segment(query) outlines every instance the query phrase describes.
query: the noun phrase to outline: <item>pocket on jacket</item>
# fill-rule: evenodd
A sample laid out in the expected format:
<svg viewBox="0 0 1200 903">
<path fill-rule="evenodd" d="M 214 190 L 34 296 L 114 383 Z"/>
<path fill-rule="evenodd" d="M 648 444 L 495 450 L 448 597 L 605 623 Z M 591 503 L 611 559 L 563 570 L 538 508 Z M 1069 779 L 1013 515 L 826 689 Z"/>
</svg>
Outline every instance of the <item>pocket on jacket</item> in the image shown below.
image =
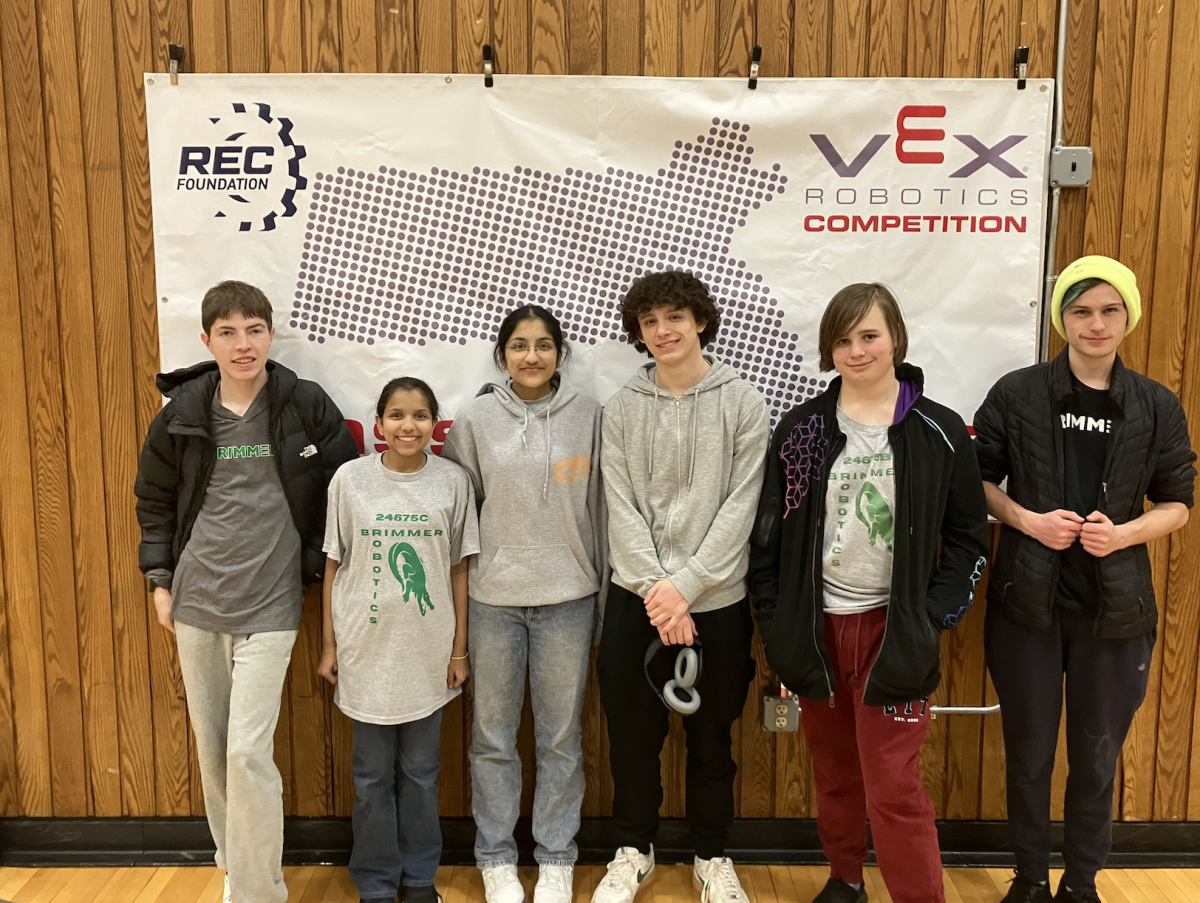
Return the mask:
<svg viewBox="0 0 1200 903">
<path fill-rule="evenodd" d="M 486 568 L 479 576 L 478 583 L 497 588 L 510 583 L 521 587 L 523 592 L 532 587 L 548 589 L 561 588 L 568 594 L 563 598 L 552 601 L 564 601 L 580 597 L 578 588 L 595 582 L 597 578 L 588 576 L 568 544 L 549 546 L 501 546 Z M 514 600 L 513 604 L 527 604 Z"/>
</svg>

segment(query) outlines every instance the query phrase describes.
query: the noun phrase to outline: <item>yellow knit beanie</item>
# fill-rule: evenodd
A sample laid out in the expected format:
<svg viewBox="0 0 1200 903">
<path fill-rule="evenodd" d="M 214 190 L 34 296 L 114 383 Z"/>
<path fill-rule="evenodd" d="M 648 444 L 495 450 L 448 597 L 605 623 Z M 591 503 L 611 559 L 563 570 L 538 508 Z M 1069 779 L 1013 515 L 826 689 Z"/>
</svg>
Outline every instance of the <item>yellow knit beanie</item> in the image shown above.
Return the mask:
<svg viewBox="0 0 1200 903">
<path fill-rule="evenodd" d="M 1135 328 L 1141 317 L 1142 311 L 1141 300 L 1134 273 L 1120 262 L 1106 256 L 1092 255 L 1079 258 L 1066 267 L 1056 281 L 1052 297 L 1051 312 L 1052 322 L 1057 332 L 1065 339 L 1066 334 L 1061 315 L 1064 297 L 1072 286 L 1086 279 L 1097 278 L 1113 286 L 1122 297 L 1128 314 L 1126 336 Z"/>
</svg>

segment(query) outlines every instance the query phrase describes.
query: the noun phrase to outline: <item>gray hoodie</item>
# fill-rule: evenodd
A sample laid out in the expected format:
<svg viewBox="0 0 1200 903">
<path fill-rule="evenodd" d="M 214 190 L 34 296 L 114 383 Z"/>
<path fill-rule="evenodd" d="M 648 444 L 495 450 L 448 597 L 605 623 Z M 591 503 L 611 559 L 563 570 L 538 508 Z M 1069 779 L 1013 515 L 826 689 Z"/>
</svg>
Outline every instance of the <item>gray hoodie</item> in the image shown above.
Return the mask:
<svg viewBox="0 0 1200 903">
<path fill-rule="evenodd" d="M 658 579 L 669 578 L 696 613 L 720 609 L 745 597 L 750 534 L 756 513 L 769 438 L 769 420 L 764 398 L 729 365 L 705 356 L 712 366 L 700 383 L 677 398 L 656 387 L 653 378 L 654 362 L 643 365 L 605 408 L 602 464 L 609 515 L 610 552 L 614 582 L 643 598 Z"/>
<path fill-rule="evenodd" d="M 447 435 L 442 455 L 460 464 L 472 478 L 479 507 L 480 553 L 471 559 L 469 573 L 470 597 L 488 605 L 539 606 L 582 598 L 600 591 L 607 569 L 607 537 L 604 501 L 599 470 L 601 405 L 595 400 L 561 383 L 549 398 L 527 403 L 516 396 L 507 385 L 493 381 L 461 409 Z"/>
</svg>

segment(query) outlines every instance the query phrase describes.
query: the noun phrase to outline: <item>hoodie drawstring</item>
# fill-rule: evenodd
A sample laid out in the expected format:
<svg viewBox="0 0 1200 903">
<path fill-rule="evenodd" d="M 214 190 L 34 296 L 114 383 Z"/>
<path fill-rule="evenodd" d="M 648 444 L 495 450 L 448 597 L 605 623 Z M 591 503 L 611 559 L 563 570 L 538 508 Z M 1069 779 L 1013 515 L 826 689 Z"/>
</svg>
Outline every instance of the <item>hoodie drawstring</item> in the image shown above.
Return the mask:
<svg viewBox="0 0 1200 903">
<path fill-rule="evenodd" d="M 550 404 L 546 405 L 546 420 L 545 443 L 546 447 L 545 456 L 545 465 L 544 480 L 542 492 L 543 502 L 547 496 L 548 483 L 550 471 L 551 445 L 551 433 Z"/>
<path fill-rule="evenodd" d="M 649 431 L 650 437 L 647 467 L 648 477 L 653 477 L 653 472 L 654 448 L 657 414 L 657 401 L 660 393 L 655 385 L 654 394 L 654 401 L 649 410 Z"/>
<path fill-rule="evenodd" d="M 524 449 L 528 449 L 527 432 L 529 416 L 528 413 L 528 409 L 526 406 L 522 406 L 523 416 L 522 441 Z"/>
<path fill-rule="evenodd" d="M 688 489 L 690 490 L 694 474 L 697 448 L 696 444 L 697 436 L 698 410 L 698 399 L 699 387 L 697 386 L 693 391 L 693 419 L 691 441 L 690 468 L 689 470 Z"/>
</svg>

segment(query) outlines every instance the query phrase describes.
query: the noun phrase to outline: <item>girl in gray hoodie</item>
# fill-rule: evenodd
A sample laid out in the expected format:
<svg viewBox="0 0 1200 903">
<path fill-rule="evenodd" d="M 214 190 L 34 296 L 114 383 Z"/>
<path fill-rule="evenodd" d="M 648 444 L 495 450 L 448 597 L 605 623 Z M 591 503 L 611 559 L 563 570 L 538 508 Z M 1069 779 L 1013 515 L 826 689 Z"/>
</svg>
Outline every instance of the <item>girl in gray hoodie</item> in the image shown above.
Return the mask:
<svg viewBox="0 0 1200 903">
<path fill-rule="evenodd" d="M 568 353 L 557 318 L 547 309 L 530 305 L 513 310 L 502 322 L 494 351 L 496 363 L 511 378 L 489 384 L 457 414 L 442 452 L 469 472 L 480 507 L 480 554 L 471 559 L 469 641 L 474 679 L 474 716 L 470 754 L 477 835 L 474 854 L 483 873 L 487 903 L 522 903 L 525 895 L 515 870 L 518 857 L 513 831 L 519 812 L 522 770 L 516 742 L 528 669 L 533 708 L 537 766 L 533 827 L 539 872 L 533 903 L 570 903 L 584 780 L 580 721 L 599 596 L 607 572 L 607 526 L 599 470 L 601 405 L 563 383 L 558 370 Z"/>
</svg>

